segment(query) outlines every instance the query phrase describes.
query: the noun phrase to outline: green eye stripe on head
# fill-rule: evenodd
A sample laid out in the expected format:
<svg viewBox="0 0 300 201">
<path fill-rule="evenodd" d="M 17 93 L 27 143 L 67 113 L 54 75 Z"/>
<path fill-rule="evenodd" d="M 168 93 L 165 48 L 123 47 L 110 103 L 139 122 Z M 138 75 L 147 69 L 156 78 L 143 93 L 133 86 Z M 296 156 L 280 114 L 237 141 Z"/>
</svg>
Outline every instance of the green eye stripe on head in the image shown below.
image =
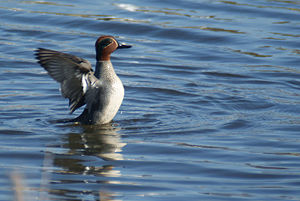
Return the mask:
<svg viewBox="0 0 300 201">
<path fill-rule="evenodd" d="M 113 41 L 109 38 L 105 39 L 103 39 L 100 44 L 100 47 L 104 49 L 106 47 L 110 45 Z"/>
</svg>

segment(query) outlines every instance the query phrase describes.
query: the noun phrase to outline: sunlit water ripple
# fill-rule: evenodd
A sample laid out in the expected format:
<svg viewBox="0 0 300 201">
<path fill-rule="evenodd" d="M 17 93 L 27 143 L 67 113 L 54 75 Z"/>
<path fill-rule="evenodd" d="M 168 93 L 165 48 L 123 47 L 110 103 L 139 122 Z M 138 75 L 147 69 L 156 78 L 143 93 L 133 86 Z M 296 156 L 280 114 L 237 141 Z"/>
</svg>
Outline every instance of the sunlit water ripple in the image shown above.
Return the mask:
<svg viewBox="0 0 300 201">
<path fill-rule="evenodd" d="M 300 94 L 299 45 L 300 5 L 298 1 L 263 0 L 259 1 L 242 0 L 238 1 L 169 1 L 113 1 L 104 3 L 92 1 L 11 1 L 0 1 L 0 151 L 0 200 L 142 200 L 300 200 L 299 150 L 300 136 Z M 112 61 L 125 86 L 126 93 L 121 109 L 111 126 L 83 126 L 56 122 L 74 117 L 68 114 L 68 102 L 61 97 L 58 86 L 35 61 L 33 54 L 34 49 L 41 47 L 67 52 L 87 59 L 94 64 L 94 43 L 99 35 L 115 35 L 118 40 L 133 45 L 131 49 L 118 51 L 113 54 Z"/>
</svg>

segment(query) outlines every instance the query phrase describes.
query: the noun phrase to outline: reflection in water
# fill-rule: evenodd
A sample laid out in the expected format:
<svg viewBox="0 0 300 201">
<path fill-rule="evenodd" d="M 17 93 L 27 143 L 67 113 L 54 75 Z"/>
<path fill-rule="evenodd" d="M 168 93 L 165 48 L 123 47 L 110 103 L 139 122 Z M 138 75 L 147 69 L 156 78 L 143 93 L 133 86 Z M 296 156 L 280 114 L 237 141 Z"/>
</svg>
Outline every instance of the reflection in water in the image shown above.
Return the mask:
<svg viewBox="0 0 300 201">
<path fill-rule="evenodd" d="M 110 124 L 105 126 L 88 126 L 84 127 L 84 132 L 80 134 L 76 133 L 71 133 L 67 136 L 69 137 L 68 142 L 69 143 L 64 146 L 70 149 L 69 153 L 72 154 L 80 152 L 85 155 L 91 155 L 98 156 L 105 160 L 122 160 L 123 158 L 121 153 L 122 149 L 126 144 L 121 142 L 120 136 L 117 132 L 121 128 L 112 127 Z"/>
<path fill-rule="evenodd" d="M 119 160 L 123 160 L 123 157 L 121 153 L 122 149 L 126 144 L 121 142 L 120 135 L 116 132 L 121 129 L 109 125 L 104 126 L 83 126 L 84 132 L 80 133 L 72 133 L 68 134 L 66 142 L 63 146 L 68 149 L 68 152 L 63 154 L 55 154 L 54 159 L 54 165 L 63 169 L 60 171 L 56 171 L 55 178 L 51 178 L 53 185 L 50 193 L 56 195 L 61 195 L 75 199 L 74 195 L 78 200 L 77 196 L 84 194 L 84 196 L 92 196 L 98 200 L 115 200 L 114 198 L 116 194 L 108 190 L 103 184 L 119 183 L 116 181 L 112 181 L 112 178 L 120 177 L 122 173 L 118 170 L 114 170 L 115 166 L 113 161 Z M 85 186 L 90 185 L 94 186 L 93 188 L 89 187 L 87 192 Z M 75 174 L 76 179 L 72 178 Z M 73 188 L 70 184 L 74 184 Z M 99 160 L 100 157 L 103 160 Z"/>
</svg>

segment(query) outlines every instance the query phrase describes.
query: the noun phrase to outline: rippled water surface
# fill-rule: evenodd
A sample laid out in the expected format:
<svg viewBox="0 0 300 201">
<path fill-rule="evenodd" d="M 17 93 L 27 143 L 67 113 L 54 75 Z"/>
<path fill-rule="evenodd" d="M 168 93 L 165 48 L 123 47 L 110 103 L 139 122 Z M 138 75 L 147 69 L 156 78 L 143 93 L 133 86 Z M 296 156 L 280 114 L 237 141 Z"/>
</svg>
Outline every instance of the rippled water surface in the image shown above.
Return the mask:
<svg viewBox="0 0 300 201">
<path fill-rule="evenodd" d="M 104 201 L 163 200 L 167 201 L 200 200 L 300 200 L 300 195 L 300 37 L 300 1 L 267 0 L 211 1 L 202 0 L 150 1 L 125 0 L 103 1 L 31 1 L 1 0 L 0 5 L 0 186 L 0 200 L 99 200 Z M 112 55 L 112 61 L 118 74 L 124 83 L 126 92 L 124 101 L 111 126 L 84 126 L 56 122 L 58 120 L 76 117 L 80 111 L 73 115 L 68 114 L 68 101 L 61 97 L 59 87 L 35 61 L 33 53 L 34 49 L 42 47 L 70 53 L 95 62 L 94 42 L 99 35 L 115 35 L 118 40 L 133 45 L 131 49 L 119 50 Z"/>
</svg>

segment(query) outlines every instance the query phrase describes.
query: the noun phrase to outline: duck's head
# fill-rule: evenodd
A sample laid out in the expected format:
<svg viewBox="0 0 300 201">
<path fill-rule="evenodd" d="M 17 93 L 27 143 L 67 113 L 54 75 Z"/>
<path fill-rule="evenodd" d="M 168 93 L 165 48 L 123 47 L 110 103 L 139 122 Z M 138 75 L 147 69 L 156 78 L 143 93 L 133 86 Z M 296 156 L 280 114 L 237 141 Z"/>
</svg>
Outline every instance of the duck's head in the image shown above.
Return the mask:
<svg viewBox="0 0 300 201">
<path fill-rule="evenodd" d="M 110 55 L 117 49 L 125 48 L 129 48 L 132 46 L 119 43 L 113 36 L 102 36 L 98 38 L 95 44 L 96 52 L 96 57 L 97 61 L 106 61 L 110 60 Z"/>
</svg>

